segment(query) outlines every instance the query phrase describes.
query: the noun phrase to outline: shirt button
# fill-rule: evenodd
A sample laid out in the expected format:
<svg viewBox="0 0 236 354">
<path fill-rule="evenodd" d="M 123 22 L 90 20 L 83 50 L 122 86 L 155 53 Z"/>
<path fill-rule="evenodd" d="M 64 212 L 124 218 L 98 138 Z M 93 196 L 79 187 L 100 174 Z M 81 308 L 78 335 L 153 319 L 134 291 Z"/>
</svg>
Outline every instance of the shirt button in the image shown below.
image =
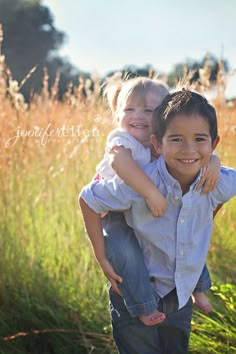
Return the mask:
<svg viewBox="0 0 236 354">
<path fill-rule="evenodd" d="M 179 251 L 180 255 L 183 255 L 185 253 L 183 252 L 185 251 L 181 250 Z"/>
<path fill-rule="evenodd" d="M 182 225 L 184 223 L 184 219 L 181 219 L 180 223 L 181 222 Z"/>
</svg>

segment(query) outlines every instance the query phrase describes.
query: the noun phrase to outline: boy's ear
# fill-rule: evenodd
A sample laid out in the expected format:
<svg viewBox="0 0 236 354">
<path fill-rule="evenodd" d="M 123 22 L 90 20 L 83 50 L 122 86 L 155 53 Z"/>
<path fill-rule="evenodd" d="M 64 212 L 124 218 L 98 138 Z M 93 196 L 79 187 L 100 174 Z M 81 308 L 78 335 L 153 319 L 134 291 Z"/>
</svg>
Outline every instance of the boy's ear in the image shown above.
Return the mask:
<svg viewBox="0 0 236 354">
<path fill-rule="evenodd" d="M 159 155 L 162 154 L 162 145 L 156 138 L 154 134 L 153 133 L 150 137 L 150 141 L 154 147 L 156 151 Z"/>
<path fill-rule="evenodd" d="M 214 151 L 217 146 L 220 140 L 220 138 L 221 137 L 217 136 L 212 145 L 212 148 Z"/>
</svg>

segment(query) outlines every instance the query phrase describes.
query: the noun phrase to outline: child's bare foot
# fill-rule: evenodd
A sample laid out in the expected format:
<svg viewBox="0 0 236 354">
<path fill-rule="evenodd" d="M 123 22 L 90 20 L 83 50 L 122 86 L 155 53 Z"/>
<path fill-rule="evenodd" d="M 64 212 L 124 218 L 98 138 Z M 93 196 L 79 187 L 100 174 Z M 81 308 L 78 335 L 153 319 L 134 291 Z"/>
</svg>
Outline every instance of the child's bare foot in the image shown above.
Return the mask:
<svg viewBox="0 0 236 354">
<path fill-rule="evenodd" d="M 206 314 L 210 313 L 213 309 L 212 305 L 210 304 L 208 299 L 204 293 L 202 292 L 196 292 L 192 294 L 193 300 L 194 303 L 196 307 Z"/>
<path fill-rule="evenodd" d="M 156 309 L 150 314 L 144 315 L 139 316 L 139 320 L 145 325 L 148 326 L 152 326 L 162 322 L 165 318 L 166 317 L 165 314 L 160 312 Z"/>
</svg>

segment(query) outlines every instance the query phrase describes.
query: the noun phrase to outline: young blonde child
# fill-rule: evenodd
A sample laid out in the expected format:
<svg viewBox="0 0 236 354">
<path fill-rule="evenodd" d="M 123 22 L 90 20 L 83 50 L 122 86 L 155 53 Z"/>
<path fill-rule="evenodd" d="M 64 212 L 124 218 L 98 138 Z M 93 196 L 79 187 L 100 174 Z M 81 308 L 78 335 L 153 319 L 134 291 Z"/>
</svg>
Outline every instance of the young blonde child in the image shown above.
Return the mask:
<svg viewBox="0 0 236 354">
<path fill-rule="evenodd" d="M 117 122 L 117 128 L 108 135 L 104 158 L 97 167 L 97 173 L 101 179 L 111 179 L 116 175 L 140 195 L 144 198 L 153 216 L 160 217 L 164 214 L 167 208 L 167 201 L 148 176 L 143 171 L 141 167 L 158 157 L 151 148 L 150 137 L 152 130 L 152 119 L 155 108 L 160 105 L 169 92 L 165 85 L 159 81 L 142 77 L 138 77 L 118 84 L 107 87 L 105 91 L 109 106 Z M 157 310 L 150 280 L 147 273 L 135 274 L 135 269 L 131 266 L 132 260 L 130 259 L 131 252 L 124 240 L 131 231 L 120 214 L 109 213 L 104 219 L 103 223 L 106 234 L 105 241 L 106 245 L 100 245 L 94 252 L 104 273 L 109 280 L 113 289 L 123 297 L 131 316 L 138 317 L 146 326 L 151 326 L 161 322 L 165 319 L 165 314 Z M 220 163 L 218 158 L 212 154 L 210 162 L 202 171 L 202 177 L 197 189 L 203 188 L 201 193 L 206 194 L 215 187 L 219 177 Z M 199 286 L 193 294 L 194 303 L 207 314 L 213 309 L 203 291 L 208 290 L 211 285 L 208 271 L 205 267 L 199 282 Z M 129 259 L 125 263 L 125 272 L 124 266 L 120 266 L 122 257 Z M 134 279 L 140 277 L 140 281 L 135 282 Z M 122 242 L 126 247 L 122 249 Z M 142 280 L 146 277 L 147 281 Z"/>
</svg>

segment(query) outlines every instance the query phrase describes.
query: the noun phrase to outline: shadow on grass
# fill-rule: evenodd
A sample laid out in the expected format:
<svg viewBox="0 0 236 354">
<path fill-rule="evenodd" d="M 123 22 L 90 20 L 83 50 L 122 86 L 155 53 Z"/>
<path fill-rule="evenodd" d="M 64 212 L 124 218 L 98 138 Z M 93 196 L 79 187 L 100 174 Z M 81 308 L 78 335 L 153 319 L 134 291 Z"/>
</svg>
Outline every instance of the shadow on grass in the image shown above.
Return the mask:
<svg viewBox="0 0 236 354">
<path fill-rule="evenodd" d="M 21 273 L 12 274 L 12 280 L 1 284 L 0 297 L 0 354 L 76 354 L 99 353 L 108 354 L 112 353 L 112 347 L 114 348 L 110 334 L 102 334 L 83 331 L 83 324 L 86 329 L 86 323 L 81 323 L 79 307 L 75 308 L 71 305 L 65 303 L 64 296 L 60 295 L 59 291 L 54 285 L 53 279 L 50 279 L 48 274 L 44 274 L 41 270 L 29 272 L 32 276 L 31 281 L 28 285 Z"/>
</svg>

